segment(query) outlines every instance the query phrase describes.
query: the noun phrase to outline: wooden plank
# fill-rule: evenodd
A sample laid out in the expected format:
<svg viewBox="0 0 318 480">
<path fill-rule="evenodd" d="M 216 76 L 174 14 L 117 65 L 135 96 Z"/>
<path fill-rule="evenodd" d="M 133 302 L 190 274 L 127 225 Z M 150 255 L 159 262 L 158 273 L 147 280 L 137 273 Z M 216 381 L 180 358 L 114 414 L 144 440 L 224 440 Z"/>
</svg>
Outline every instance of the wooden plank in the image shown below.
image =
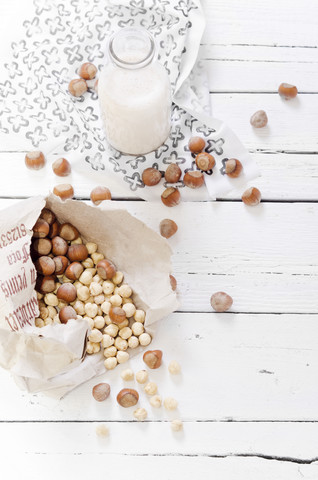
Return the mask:
<svg viewBox="0 0 318 480">
<path fill-rule="evenodd" d="M 316 226 L 318 222 L 318 204 L 264 203 L 255 208 L 247 207 L 240 202 L 184 203 L 169 210 L 160 203 L 132 202 L 112 202 L 111 207 L 125 208 L 156 231 L 161 219 L 168 217 L 176 221 L 179 226 L 178 233 L 168 241 L 174 252 L 172 259 L 172 270 L 177 279 L 181 305 L 179 310 L 188 312 L 198 311 L 211 312 L 209 300 L 212 293 L 219 290 L 228 292 L 234 299 L 232 310 L 236 312 L 303 313 L 318 313 L 317 291 L 318 287 L 317 267 L 313 254 L 316 250 Z M 14 202 L 11 199 L 0 203 L 2 207 Z"/>
<path fill-rule="evenodd" d="M 188 422 L 203 421 L 318 421 L 317 401 L 318 391 L 316 376 L 318 365 L 317 327 L 318 315 L 186 314 L 172 315 L 156 324 L 154 330 L 150 330 L 154 337 L 151 347 L 163 349 L 163 367 L 150 373 L 150 380 L 156 381 L 161 397 L 172 396 L 179 401 L 178 411 L 172 412 L 151 408 L 142 387 L 134 382 L 123 382 L 119 374 L 122 370 L 129 367 L 135 372 L 145 366 L 140 355 L 131 358 L 128 364 L 123 364 L 77 388 L 60 401 L 47 397 L 42 394 L 31 395 L 19 390 L 5 370 L 0 371 L 2 391 L 6 393 L 0 416 L 3 421 L 29 420 L 74 421 L 131 421 L 134 408 L 122 409 L 115 400 L 118 391 L 125 386 L 136 388 L 140 395 L 139 405 L 146 408 L 151 421 L 166 421 L 179 417 Z M 91 387 L 102 381 L 109 382 L 112 390 L 110 398 L 104 403 L 98 403 L 91 396 Z M 171 376 L 167 370 L 167 366 L 174 358 L 182 365 L 182 376 Z"/>
<path fill-rule="evenodd" d="M 257 186 L 261 191 L 264 200 L 290 200 L 294 201 L 301 200 L 318 200 L 317 180 L 318 172 L 318 155 L 287 154 L 281 153 L 272 154 L 252 153 L 253 158 L 260 168 L 262 176 L 250 182 L 245 186 Z M 48 166 L 41 172 L 31 172 L 24 167 L 24 152 L 12 153 L 0 153 L 0 197 L 28 197 L 33 195 L 46 194 L 51 190 L 58 181 L 49 165 L 53 158 L 48 156 Z M 73 172 L 70 180 L 75 188 L 75 194 L 77 198 L 88 198 L 93 187 L 99 184 L 104 184 L 109 187 L 114 198 L 135 198 L 132 192 L 111 176 L 93 173 L 85 176 L 79 171 L 79 165 L 73 163 Z M 242 190 L 234 190 L 223 198 L 230 199 L 241 199 Z"/>
</svg>

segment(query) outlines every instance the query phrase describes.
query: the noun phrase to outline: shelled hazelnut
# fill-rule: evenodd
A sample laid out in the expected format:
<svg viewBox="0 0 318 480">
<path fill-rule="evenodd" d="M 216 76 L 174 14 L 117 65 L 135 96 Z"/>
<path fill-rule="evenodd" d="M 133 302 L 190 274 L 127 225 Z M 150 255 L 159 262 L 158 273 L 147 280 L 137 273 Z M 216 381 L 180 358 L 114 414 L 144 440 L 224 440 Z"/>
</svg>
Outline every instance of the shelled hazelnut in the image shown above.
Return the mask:
<svg viewBox="0 0 318 480">
<path fill-rule="evenodd" d="M 44 155 L 41 151 L 30 151 L 32 152 L 28 152 L 25 156 L 25 164 L 29 169 L 34 170 L 38 170 L 42 168 L 43 168 L 46 162 Z"/>
<path fill-rule="evenodd" d="M 71 166 L 67 159 L 63 158 L 58 158 L 60 159 L 55 160 L 52 165 L 52 168 L 55 175 L 62 177 L 68 176 L 71 172 Z"/>
<path fill-rule="evenodd" d="M 99 205 L 102 201 L 109 200 L 111 200 L 111 194 L 110 190 L 106 187 L 100 186 L 96 186 L 91 192 L 90 196 L 91 200 L 95 205 Z"/>
<path fill-rule="evenodd" d="M 68 86 L 69 93 L 73 96 L 78 97 L 82 96 L 88 89 L 88 87 L 86 81 L 82 78 L 78 79 L 75 79 L 71 80 Z"/>
</svg>

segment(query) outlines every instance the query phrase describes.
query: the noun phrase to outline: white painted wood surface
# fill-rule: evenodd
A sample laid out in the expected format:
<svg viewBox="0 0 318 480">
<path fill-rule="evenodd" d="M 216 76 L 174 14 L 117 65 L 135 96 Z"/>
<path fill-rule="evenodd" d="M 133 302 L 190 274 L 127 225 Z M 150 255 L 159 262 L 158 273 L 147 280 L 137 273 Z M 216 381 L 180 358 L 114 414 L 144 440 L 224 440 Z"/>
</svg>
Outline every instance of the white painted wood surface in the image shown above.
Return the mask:
<svg viewBox="0 0 318 480">
<path fill-rule="evenodd" d="M 231 126 L 248 148 L 261 168 L 263 175 L 252 183 L 259 187 L 265 202 L 258 208 L 248 209 L 238 202 L 241 192 L 230 192 L 226 202 L 186 204 L 168 211 L 162 205 L 131 201 L 117 202 L 156 230 L 161 219 L 168 216 L 177 220 L 180 230 L 169 242 L 174 250 L 173 265 L 182 304 L 179 311 L 158 324 L 153 345 L 164 350 L 164 368 L 151 375 L 159 384 L 162 395 L 174 395 L 179 401 L 178 416 L 184 419 L 184 431 L 178 435 L 171 432 L 167 413 L 150 411 L 146 424 L 131 423 L 131 412 L 121 411 L 113 399 L 123 383 L 118 374 L 123 366 L 101 377 L 112 384 L 112 397 L 102 405 L 91 399 L 91 388 L 98 380 L 91 380 L 58 402 L 40 394 L 32 396 L 19 390 L 6 371 L 0 370 L 1 398 L 0 430 L 1 458 L 0 473 L 11 479 L 88 478 L 99 475 L 126 480 L 128 472 L 134 479 L 187 480 L 197 476 L 203 479 L 314 480 L 318 479 L 318 394 L 317 377 L 318 363 L 317 236 L 318 214 L 318 120 L 317 88 L 318 60 L 318 3 L 314 1 L 205 0 L 207 26 L 202 51 L 207 66 L 213 113 Z M 23 168 L 23 152 L 30 148 L 22 136 L 18 144 L 9 141 L 0 146 L 0 209 L 23 197 L 46 193 L 55 183 L 49 171 L 35 177 Z M 20 36 L 20 23 L 30 14 L 31 0 L 1 0 L 0 64 L 9 58 L 11 41 Z M 227 290 L 234 298 L 233 313 L 217 314 L 211 312 L 209 297 L 214 290 Z M 282 81 L 295 83 L 301 93 L 295 102 L 284 103 L 275 92 Z M 266 109 L 269 119 L 269 127 L 256 133 L 249 125 L 250 115 L 259 108 Z M 74 172 L 77 198 L 87 198 L 95 180 L 85 179 Z M 172 357 L 181 361 L 183 374 L 172 379 L 165 368 Z M 99 439 L 94 428 L 101 422 L 108 423 L 110 430 L 109 439 Z M 116 184 L 110 184 L 114 198 L 127 199 L 127 192 Z M 129 362 L 134 371 L 142 366 L 141 358 L 135 357 Z M 141 392 L 141 404 L 146 406 L 148 401 Z"/>
</svg>

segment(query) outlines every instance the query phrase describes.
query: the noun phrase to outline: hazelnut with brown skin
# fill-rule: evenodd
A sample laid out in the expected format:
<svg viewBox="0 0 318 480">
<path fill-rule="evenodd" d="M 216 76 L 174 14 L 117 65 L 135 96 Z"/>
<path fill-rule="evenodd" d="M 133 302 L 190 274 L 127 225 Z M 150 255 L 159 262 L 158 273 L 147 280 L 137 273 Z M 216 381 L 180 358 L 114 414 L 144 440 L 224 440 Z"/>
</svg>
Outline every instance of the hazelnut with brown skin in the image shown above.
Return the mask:
<svg viewBox="0 0 318 480">
<path fill-rule="evenodd" d="M 173 291 L 176 291 L 177 287 L 177 282 L 174 276 L 170 274 L 169 276 L 170 280 L 170 284 Z"/>
<path fill-rule="evenodd" d="M 285 99 L 285 100 L 289 100 L 296 97 L 298 93 L 297 87 L 293 85 L 286 83 L 281 83 L 278 90 L 279 95 Z"/>
<path fill-rule="evenodd" d="M 52 275 L 55 271 L 55 263 L 52 258 L 51 258 L 47 256 L 40 256 L 35 262 L 35 267 L 37 271 L 38 272 L 45 276 L 47 276 Z"/>
<path fill-rule="evenodd" d="M 59 236 L 55 236 L 52 240 L 52 251 L 53 255 L 59 256 L 60 255 L 65 256 L 68 250 L 68 245 L 66 241 L 62 238 Z"/>
<path fill-rule="evenodd" d="M 111 389 L 109 384 L 107 383 L 100 383 L 96 385 L 95 385 L 92 390 L 92 394 L 95 400 L 100 402 L 105 400 L 109 397 Z"/>
<path fill-rule="evenodd" d="M 96 269 L 97 267 L 97 272 L 98 274 L 103 280 L 110 279 L 115 275 L 116 271 L 117 271 L 115 266 L 113 263 L 106 259 L 101 259 L 97 264 Z"/>
<path fill-rule="evenodd" d="M 77 291 L 75 286 L 71 283 L 63 283 L 58 289 L 56 294 L 59 300 L 62 300 L 68 303 L 74 302 L 77 296 Z"/>
<path fill-rule="evenodd" d="M 233 298 L 224 292 L 215 292 L 211 297 L 210 302 L 213 309 L 217 312 L 224 312 L 230 309 L 233 303 Z"/>
<path fill-rule="evenodd" d="M 163 354 L 161 350 L 150 350 L 145 352 L 143 356 L 143 360 L 150 369 L 156 369 L 160 367 L 162 362 L 162 356 Z"/>
<path fill-rule="evenodd" d="M 107 200 L 111 200 L 111 194 L 110 190 L 106 187 L 100 186 L 96 186 L 91 192 L 90 196 L 91 200 L 95 205 L 99 205 L 102 201 Z"/>
<path fill-rule="evenodd" d="M 200 188 L 204 183 L 204 176 L 202 172 L 198 171 L 188 171 L 184 176 L 183 181 L 186 186 L 193 189 Z"/>
<path fill-rule="evenodd" d="M 33 227 L 33 237 L 36 238 L 44 238 L 48 235 L 49 231 L 50 228 L 48 223 L 44 220 L 41 218 L 39 218 Z"/>
<path fill-rule="evenodd" d="M 58 235 L 60 225 L 58 221 L 55 221 L 50 227 L 49 235 L 48 235 L 51 239 L 56 236 Z"/>
<path fill-rule="evenodd" d="M 242 196 L 242 200 L 246 205 L 251 206 L 255 206 L 259 204 L 261 200 L 261 192 L 255 187 L 251 187 L 244 192 Z"/>
<path fill-rule="evenodd" d="M 266 126 L 268 122 L 268 118 L 266 112 L 263 110 L 258 110 L 260 111 L 256 111 L 251 117 L 250 120 L 250 124 L 255 128 L 262 128 Z"/>
<path fill-rule="evenodd" d="M 55 175 L 62 177 L 68 176 L 71 172 L 71 166 L 67 159 L 63 158 L 58 158 L 60 159 L 55 160 L 52 165 L 52 168 Z"/>
<path fill-rule="evenodd" d="M 51 252 L 52 244 L 51 240 L 47 238 L 41 238 L 34 240 L 32 243 L 32 248 L 33 252 L 37 255 L 47 255 Z"/>
<path fill-rule="evenodd" d="M 126 314 L 124 310 L 120 307 L 114 306 L 113 308 L 113 305 L 110 309 L 108 314 L 112 322 L 118 325 L 122 323 L 126 318 Z"/>
<path fill-rule="evenodd" d="M 59 230 L 59 236 L 68 241 L 72 241 L 77 239 L 79 237 L 79 233 L 77 229 L 72 224 L 68 223 L 64 223 L 60 225 Z"/>
<path fill-rule="evenodd" d="M 34 170 L 38 170 L 44 167 L 46 161 L 44 156 L 42 152 L 38 151 L 31 151 L 33 152 L 28 152 L 25 157 L 25 163 L 27 167 L 28 168 Z"/>
<path fill-rule="evenodd" d="M 74 196 L 74 190 L 72 186 L 73 185 L 67 184 L 58 184 L 60 185 L 56 185 L 53 189 L 53 193 L 57 196 L 61 198 L 61 200 L 65 200 L 70 199 Z"/>
<path fill-rule="evenodd" d="M 73 307 L 71 306 L 65 306 L 61 308 L 59 312 L 59 318 L 61 322 L 61 323 L 65 324 L 71 319 L 77 319 L 77 314 Z"/>
<path fill-rule="evenodd" d="M 77 280 L 83 272 L 84 270 L 84 268 L 82 264 L 78 262 L 73 262 L 66 268 L 65 272 L 65 276 L 71 280 Z"/>
<path fill-rule="evenodd" d="M 194 153 L 199 153 L 203 151 L 205 147 L 206 143 L 204 139 L 198 136 L 193 136 L 195 137 L 190 138 L 188 145 L 191 152 Z"/>
<path fill-rule="evenodd" d="M 139 395 L 137 391 L 133 389 L 125 388 L 118 393 L 117 398 L 117 402 L 123 407 L 127 408 L 133 406 L 137 404 L 139 399 Z"/>
<path fill-rule="evenodd" d="M 88 89 L 88 87 L 86 81 L 82 78 L 78 79 L 73 79 L 69 84 L 68 88 L 69 92 L 72 96 L 79 97 L 83 95 Z"/>
<path fill-rule="evenodd" d="M 237 178 L 241 173 L 243 169 L 243 167 L 241 163 L 238 159 L 233 158 L 229 158 L 225 163 L 225 172 L 229 178 Z"/>
<path fill-rule="evenodd" d="M 208 153 L 204 152 L 197 154 L 195 161 L 198 168 L 203 171 L 208 171 L 212 169 L 215 165 L 215 158 L 211 155 Z"/>
<path fill-rule="evenodd" d="M 142 179 L 143 183 L 147 186 L 152 186 L 157 185 L 160 181 L 162 177 L 162 175 L 160 171 L 154 168 L 150 167 L 150 168 L 145 169 L 142 174 Z"/>
<path fill-rule="evenodd" d="M 159 226 L 160 230 L 160 234 L 165 238 L 169 238 L 175 234 L 177 232 L 178 228 L 177 224 L 172 220 L 170 219 L 165 219 L 161 221 Z"/>
<path fill-rule="evenodd" d="M 182 172 L 180 168 L 177 164 L 173 163 L 169 165 L 165 173 L 165 180 L 169 183 L 174 183 L 178 182 L 181 176 Z"/>
<path fill-rule="evenodd" d="M 178 189 L 173 187 L 169 187 L 162 193 L 161 198 L 162 201 L 165 206 L 172 207 L 178 205 L 180 202 L 180 197 L 181 199 L 180 193 Z"/>
<path fill-rule="evenodd" d="M 58 275 L 63 275 L 69 263 L 69 261 L 67 258 L 67 257 L 59 255 L 54 257 L 53 260 L 55 264 L 55 274 Z"/>
<path fill-rule="evenodd" d="M 48 276 L 44 276 L 38 275 L 36 282 L 36 290 L 44 294 L 53 292 L 55 289 L 56 277 L 53 275 Z"/>
<path fill-rule="evenodd" d="M 50 226 L 56 221 L 56 217 L 54 213 L 49 209 L 47 208 L 43 208 L 40 215 L 40 218 L 46 221 Z"/>
<path fill-rule="evenodd" d="M 88 256 L 88 251 L 86 246 L 82 244 L 73 244 L 68 247 L 68 250 L 67 255 L 71 262 L 80 262 L 85 260 Z"/>
<path fill-rule="evenodd" d="M 78 73 L 80 77 L 86 80 L 91 80 L 96 77 L 97 69 L 95 65 L 89 62 L 85 62 L 87 63 L 82 64 L 80 68 Z"/>
</svg>

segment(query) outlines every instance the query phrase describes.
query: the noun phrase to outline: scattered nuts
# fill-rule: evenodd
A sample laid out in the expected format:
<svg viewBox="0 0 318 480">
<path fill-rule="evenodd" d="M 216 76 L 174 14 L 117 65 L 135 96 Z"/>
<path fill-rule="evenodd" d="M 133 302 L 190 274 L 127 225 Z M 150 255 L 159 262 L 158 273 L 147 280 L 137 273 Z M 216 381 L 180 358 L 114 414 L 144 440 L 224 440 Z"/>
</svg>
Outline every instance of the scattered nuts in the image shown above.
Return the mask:
<svg viewBox="0 0 318 480">
<path fill-rule="evenodd" d="M 180 194 L 179 190 L 173 187 L 169 187 L 162 193 L 161 198 L 162 201 L 165 206 L 172 207 L 178 205 L 180 202 Z"/>
<path fill-rule="evenodd" d="M 268 118 L 265 111 L 263 110 L 259 110 L 252 115 L 250 119 L 250 124 L 255 128 L 262 128 L 266 126 L 268 122 Z"/>
<path fill-rule="evenodd" d="M 108 260 L 104 259 L 101 259 L 97 264 L 97 272 L 100 277 L 105 280 L 110 279 L 114 276 L 116 272 L 116 268 L 113 263 Z"/>
<path fill-rule="evenodd" d="M 179 374 L 181 370 L 181 366 L 180 365 L 177 361 L 174 360 L 169 363 L 168 368 L 169 372 L 174 375 L 175 374 Z"/>
<path fill-rule="evenodd" d="M 243 167 L 240 161 L 234 158 L 230 158 L 232 159 L 228 159 L 225 163 L 225 173 L 231 178 L 236 178 L 241 174 Z"/>
<path fill-rule="evenodd" d="M 181 431 L 183 428 L 183 424 L 181 420 L 177 419 L 174 420 L 170 422 L 172 423 L 170 423 L 172 431 L 177 432 Z"/>
<path fill-rule="evenodd" d="M 206 143 L 204 139 L 198 136 L 193 136 L 195 137 L 190 138 L 188 145 L 191 152 L 194 153 L 199 153 L 203 151 L 205 147 Z"/>
<path fill-rule="evenodd" d="M 56 196 L 59 196 L 62 200 L 71 199 L 74 195 L 74 190 L 71 184 L 59 184 L 54 187 L 53 192 Z"/>
<path fill-rule="evenodd" d="M 167 410 L 172 411 L 170 410 L 175 410 L 178 406 L 178 402 L 172 397 L 167 397 L 164 401 L 164 406 L 166 409 Z"/>
<path fill-rule="evenodd" d="M 153 395 L 149 400 L 151 405 L 156 408 L 160 408 L 162 404 L 162 399 L 160 395 Z"/>
<path fill-rule="evenodd" d="M 99 205 L 102 201 L 107 200 L 111 200 L 111 193 L 109 189 L 105 187 L 101 186 L 96 186 L 91 192 L 90 196 L 91 200 L 95 205 Z"/>
<path fill-rule="evenodd" d="M 117 396 L 117 402 L 122 406 L 126 408 L 136 405 L 139 399 L 139 395 L 137 391 L 133 389 L 129 389 L 125 388 L 120 391 Z"/>
<path fill-rule="evenodd" d="M 182 172 L 180 168 L 177 164 L 173 163 L 169 165 L 165 173 L 165 180 L 169 183 L 174 183 L 178 182 L 181 176 Z"/>
<path fill-rule="evenodd" d="M 150 167 L 150 168 L 145 169 L 142 174 L 142 179 L 143 183 L 147 186 L 152 186 L 157 185 L 160 181 L 162 177 L 162 175 L 160 171 L 154 168 Z"/>
<path fill-rule="evenodd" d="M 80 262 L 85 260 L 88 256 L 88 252 L 86 246 L 82 244 L 73 244 L 69 246 L 68 250 L 67 255 L 71 262 Z"/>
<path fill-rule="evenodd" d="M 193 189 L 198 188 L 200 188 L 204 183 L 204 176 L 202 172 L 198 171 L 189 171 L 185 173 L 183 180 L 184 184 L 188 187 Z"/>
<path fill-rule="evenodd" d="M 173 291 L 176 291 L 177 287 L 177 282 L 174 276 L 170 274 L 169 276 L 170 280 L 170 284 Z"/>
<path fill-rule="evenodd" d="M 57 293 L 57 298 L 64 301 L 68 303 L 75 301 L 77 295 L 77 291 L 73 284 L 69 283 L 64 283 L 58 288 Z"/>
<path fill-rule="evenodd" d="M 71 172 L 71 166 L 67 159 L 63 158 L 58 158 L 60 159 L 55 160 L 52 165 L 52 168 L 55 175 L 62 177 L 68 176 Z"/>
<path fill-rule="evenodd" d="M 44 156 L 42 152 L 38 151 L 31 151 L 33 152 L 28 152 L 25 156 L 25 163 L 27 167 L 28 168 L 34 170 L 38 170 L 44 167 L 46 161 Z"/>
<path fill-rule="evenodd" d="M 91 80 L 96 76 L 97 70 L 96 66 L 93 64 L 89 62 L 85 62 L 87 63 L 82 64 L 80 68 L 78 73 L 80 77 L 86 80 Z"/>
<path fill-rule="evenodd" d="M 84 270 L 84 268 L 81 263 L 77 262 L 73 262 L 66 268 L 65 272 L 65 276 L 71 280 L 75 280 L 79 279 Z M 62 257 L 65 258 L 67 257 Z"/>
<path fill-rule="evenodd" d="M 148 372 L 145 370 L 141 370 L 136 373 L 136 380 L 139 384 L 143 384 L 147 382 L 148 378 Z"/>
<path fill-rule="evenodd" d="M 230 309 L 233 303 L 233 298 L 224 292 L 215 292 L 211 297 L 210 302 L 213 309 L 217 312 L 224 312 Z"/>
<path fill-rule="evenodd" d="M 160 234 L 165 238 L 169 238 L 175 234 L 177 232 L 178 228 L 177 224 L 172 220 L 170 219 L 165 219 L 161 221 L 159 226 L 160 230 Z"/>
<path fill-rule="evenodd" d="M 146 384 L 144 388 L 145 393 L 149 395 L 155 395 L 157 392 L 158 388 L 156 383 L 154 382 L 150 382 Z"/>
<path fill-rule="evenodd" d="M 133 413 L 134 417 L 139 421 L 144 421 L 147 417 L 147 412 L 145 408 L 137 408 Z"/>
<path fill-rule="evenodd" d="M 204 152 L 197 154 L 195 161 L 197 166 L 200 170 L 207 171 L 211 170 L 215 165 L 215 158 L 211 155 L 208 153 Z"/>
<path fill-rule="evenodd" d="M 95 385 L 92 390 L 92 394 L 95 400 L 100 402 L 105 400 L 109 397 L 111 389 L 109 384 L 107 383 L 100 383 L 96 385 Z"/>
<path fill-rule="evenodd" d="M 251 187 L 244 192 L 242 196 L 242 200 L 246 205 L 251 206 L 255 206 L 259 204 L 261 200 L 261 192 L 255 187 Z"/>
<path fill-rule="evenodd" d="M 61 322 L 65 324 L 66 323 L 71 319 L 77 319 L 77 314 L 73 307 L 69 306 L 64 306 L 66 307 L 61 308 L 59 312 L 59 318 Z"/>
<path fill-rule="evenodd" d="M 39 218 L 33 227 L 33 237 L 36 238 L 43 238 L 47 236 L 50 228 L 48 223 L 44 220 L 40 218 Z"/>
<path fill-rule="evenodd" d="M 162 355 L 163 355 L 161 350 L 150 350 L 145 352 L 143 356 L 143 360 L 149 368 L 154 369 L 156 369 L 160 367 L 162 362 Z"/>
<path fill-rule="evenodd" d="M 285 100 L 289 100 L 296 97 L 298 93 L 297 87 L 293 85 L 286 83 L 281 83 L 278 90 L 279 95 L 285 99 Z"/>
<path fill-rule="evenodd" d="M 82 96 L 88 89 L 88 87 L 86 82 L 84 79 L 80 78 L 81 79 L 75 79 L 71 80 L 68 86 L 69 93 L 73 96 L 78 97 Z"/>
<path fill-rule="evenodd" d="M 134 378 L 134 372 L 130 369 L 126 369 L 121 372 L 121 378 L 125 381 L 132 381 Z"/>
</svg>

